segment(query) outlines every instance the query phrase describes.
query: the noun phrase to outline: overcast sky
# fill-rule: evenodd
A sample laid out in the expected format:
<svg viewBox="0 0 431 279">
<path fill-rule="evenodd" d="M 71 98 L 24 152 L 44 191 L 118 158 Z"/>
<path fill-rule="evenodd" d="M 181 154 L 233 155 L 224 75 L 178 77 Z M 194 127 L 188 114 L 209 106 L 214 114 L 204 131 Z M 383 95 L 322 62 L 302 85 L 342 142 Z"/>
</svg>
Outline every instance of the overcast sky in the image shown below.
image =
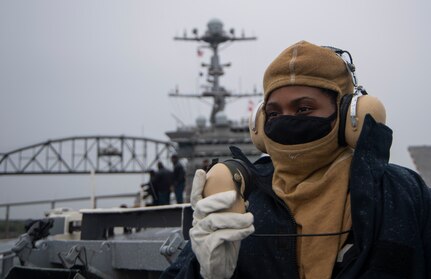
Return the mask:
<svg viewBox="0 0 431 279">
<path fill-rule="evenodd" d="M 261 91 L 263 73 L 267 65 L 286 47 L 300 40 L 305 40 L 321 45 L 331 45 L 351 51 L 356 66 L 359 82 L 372 94 L 382 100 L 386 107 L 388 123 L 394 132 L 391 162 L 414 168 L 407 150 L 409 145 L 426 145 L 431 143 L 429 124 L 431 46 L 430 25 L 431 2 L 423 0 L 402 1 L 381 0 L 276 1 L 238 0 L 154 0 L 138 1 L 88 0 L 0 0 L 0 152 L 5 152 L 47 140 L 73 136 L 96 135 L 125 135 L 167 139 L 164 131 L 176 129 L 176 121 L 172 114 L 191 125 L 199 115 L 209 116 L 209 106 L 195 101 L 168 99 L 168 93 L 176 88 L 185 93 L 195 93 L 205 79 L 199 77 L 199 63 L 208 61 L 210 55 L 208 51 L 200 59 L 196 54 L 198 43 L 172 41 L 173 37 L 196 27 L 200 33 L 205 31 L 207 22 L 214 17 L 222 20 L 226 29 L 235 28 L 238 34 L 255 35 L 259 39 L 254 42 L 240 42 L 224 47 L 221 53 L 221 62 L 232 62 L 232 67 L 227 69 L 221 83 L 228 89 L 237 92 Z M 60 176 L 50 177 L 0 177 L 0 203 L 49 197 L 80 196 L 88 193 L 89 177 Z M 136 175 L 132 178 L 119 177 L 97 178 L 97 190 L 98 194 L 135 191 L 142 178 Z M 247 100 L 233 104 L 227 108 L 228 117 L 236 119 L 247 116 Z"/>
</svg>

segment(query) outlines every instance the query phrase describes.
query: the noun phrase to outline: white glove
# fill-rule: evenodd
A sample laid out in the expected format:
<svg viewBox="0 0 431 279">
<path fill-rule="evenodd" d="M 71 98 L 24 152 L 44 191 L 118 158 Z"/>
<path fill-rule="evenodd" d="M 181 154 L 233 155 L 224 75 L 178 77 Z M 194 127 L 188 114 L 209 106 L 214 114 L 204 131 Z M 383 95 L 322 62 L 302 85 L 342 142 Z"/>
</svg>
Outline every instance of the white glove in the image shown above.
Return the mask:
<svg viewBox="0 0 431 279">
<path fill-rule="evenodd" d="M 193 250 L 200 264 L 200 275 L 206 279 L 221 279 L 230 278 L 233 274 L 236 267 L 241 240 L 254 232 L 253 217 L 252 213 L 244 213 L 220 212 L 218 211 L 230 208 L 236 200 L 237 196 L 236 191 L 230 191 L 218 193 L 205 198 L 201 197 L 206 180 L 206 173 L 202 170 L 197 170 L 193 182 L 191 196 L 191 205 L 194 210 L 193 217 L 193 226 L 190 230 L 190 237 Z"/>
</svg>

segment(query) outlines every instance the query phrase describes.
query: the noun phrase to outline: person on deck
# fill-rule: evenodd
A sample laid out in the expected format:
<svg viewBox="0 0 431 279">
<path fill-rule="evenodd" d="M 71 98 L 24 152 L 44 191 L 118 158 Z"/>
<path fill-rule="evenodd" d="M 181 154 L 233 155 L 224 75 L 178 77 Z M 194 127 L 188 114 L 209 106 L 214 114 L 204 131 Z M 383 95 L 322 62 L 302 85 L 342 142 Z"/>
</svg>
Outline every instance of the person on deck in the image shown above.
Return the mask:
<svg viewBox="0 0 431 279">
<path fill-rule="evenodd" d="M 157 199 L 158 197 L 157 204 L 160 205 L 166 205 L 170 204 L 170 197 L 171 189 L 173 178 L 172 172 L 165 168 L 162 162 L 158 162 L 157 164 L 158 170 L 156 173 L 152 182 L 157 194 Z"/>
<path fill-rule="evenodd" d="M 349 53 L 335 48 L 318 46 L 302 40 L 284 50 L 267 68 L 264 77 L 264 102 L 252 120 L 252 139 L 258 148 L 269 155 L 261 158 L 252 165 L 242 153 L 234 154 L 235 158 L 243 160 L 252 174 L 251 191 L 244 197 L 248 205 L 245 213 L 226 212 L 236 200 L 238 194 L 235 190 L 202 197 L 207 174 L 198 169 L 194 177 L 191 199 L 193 210 L 193 226 L 190 230 L 190 240 L 175 262 L 162 274 L 161 278 L 229 278 L 350 279 L 354 278 L 367 279 L 375 278 L 384 279 L 404 278 L 431 279 L 431 192 L 417 173 L 407 168 L 389 163 L 392 130 L 383 124 L 382 109 L 373 110 L 376 101 L 357 85 L 354 65 Z"/>
<path fill-rule="evenodd" d="M 174 169 L 173 170 L 173 178 L 174 190 L 177 203 L 183 203 L 184 201 L 183 197 L 184 193 L 185 183 L 185 172 L 184 168 L 179 161 L 179 157 L 175 154 L 171 156 L 171 161 L 173 164 Z"/>
</svg>

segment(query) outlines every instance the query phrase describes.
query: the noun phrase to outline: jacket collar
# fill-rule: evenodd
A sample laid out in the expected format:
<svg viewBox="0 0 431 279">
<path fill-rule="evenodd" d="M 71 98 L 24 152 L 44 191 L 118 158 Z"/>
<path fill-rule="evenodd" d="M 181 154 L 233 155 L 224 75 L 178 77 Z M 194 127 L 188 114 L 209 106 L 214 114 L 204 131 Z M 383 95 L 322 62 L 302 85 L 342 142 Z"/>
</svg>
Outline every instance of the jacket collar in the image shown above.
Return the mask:
<svg viewBox="0 0 431 279">
<path fill-rule="evenodd" d="M 392 130 L 387 126 L 381 123 L 376 122 L 371 115 L 367 114 L 364 120 L 364 124 L 360 135 L 358 141 L 355 151 L 355 157 L 361 157 L 361 159 L 370 160 L 379 165 L 379 166 L 388 164 L 389 159 L 389 155 L 390 149 L 392 142 Z"/>
</svg>

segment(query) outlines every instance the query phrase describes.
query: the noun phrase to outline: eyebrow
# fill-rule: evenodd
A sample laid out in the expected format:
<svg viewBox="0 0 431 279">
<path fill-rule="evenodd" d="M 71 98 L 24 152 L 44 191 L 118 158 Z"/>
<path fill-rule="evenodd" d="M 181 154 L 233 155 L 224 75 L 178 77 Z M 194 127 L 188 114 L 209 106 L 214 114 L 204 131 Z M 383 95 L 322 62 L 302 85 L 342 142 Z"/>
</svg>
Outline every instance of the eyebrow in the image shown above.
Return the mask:
<svg viewBox="0 0 431 279">
<path fill-rule="evenodd" d="M 267 103 L 264 108 L 264 111 L 267 112 L 267 110 L 272 109 L 280 109 L 281 106 L 276 102 L 270 102 L 272 103 Z"/>
<path fill-rule="evenodd" d="M 301 102 L 305 100 L 309 100 L 314 102 L 317 101 L 313 98 L 308 96 L 304 96 L 297 99 L 292 100 L 291 103 L 291 104 L 295 105 L 295 106 L 300 104 Z M 265 111 L 267 107 L 274 108 L 274 107 L 276 108 L 280 107 L 280 104 L 277 102 L 273 101 L 268 103 L 265 105 Z"/>
<path fill-rule="evenodd" d="M 301 97 L 292 101 L 292 104 L 297 105 L 301 102 L 305 100 L 317 101 L 314 98 L 306 96 L 307 97 Z"/>
</svg>

